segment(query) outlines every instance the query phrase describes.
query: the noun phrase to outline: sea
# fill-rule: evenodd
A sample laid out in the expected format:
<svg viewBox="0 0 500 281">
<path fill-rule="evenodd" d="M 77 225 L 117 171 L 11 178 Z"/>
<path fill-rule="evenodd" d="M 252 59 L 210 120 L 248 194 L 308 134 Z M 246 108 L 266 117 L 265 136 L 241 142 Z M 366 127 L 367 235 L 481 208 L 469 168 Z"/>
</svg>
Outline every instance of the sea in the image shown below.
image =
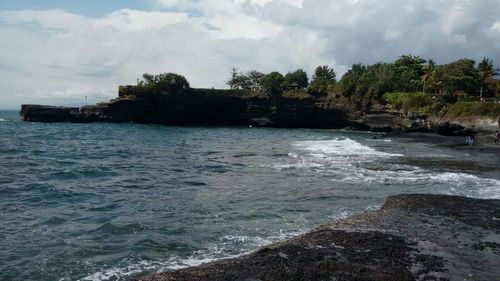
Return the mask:
<svg viewBox="0 0 500 281">
<path fill-rule="evenodd" d="M 175 127 L 155 125 L 94 123 L 86 124 L 20 122 L 18 111 L 0 111 L 0 280 L 81 281 L 127 280 L 148 274 L 167 271 L 246 254 L 268 244 L 304 233 L 322 224 L 380 208 L 387 196 L 404 193 L 429 193 L 500 199 L 500 155 L 464 147 L 451 148 L 430 143 L 368 133 L 333 130 L 288 129 L 239 127 Z"/>
</svg>

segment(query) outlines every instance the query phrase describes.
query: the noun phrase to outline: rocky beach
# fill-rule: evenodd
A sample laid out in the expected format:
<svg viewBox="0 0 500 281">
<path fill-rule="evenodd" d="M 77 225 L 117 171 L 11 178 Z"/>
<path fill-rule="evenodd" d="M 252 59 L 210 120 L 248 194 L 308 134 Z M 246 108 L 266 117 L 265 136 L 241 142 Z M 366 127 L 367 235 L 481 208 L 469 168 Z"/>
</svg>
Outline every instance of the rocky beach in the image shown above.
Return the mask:
<svg viewBox="0 0 500 281">
<path fill-rule="evenodd" d="M 171 272 L 167 272 L 139 279 L 143 281 L 173 281 L 190 280 L 194 281 L 217 280 L 362 280 L 398 281 L 407 280 L 499 280 L 500 272 L 498 265 L 500 261 L 500 200 L 484 200 L 453 196 L 413 194 L 390 196 L 381 209 L 321 226 L 308 233 L 292 239 L 267 246 L 251 254 L 232 259 L 218 261 L 191 268 Z"/>
</svg>

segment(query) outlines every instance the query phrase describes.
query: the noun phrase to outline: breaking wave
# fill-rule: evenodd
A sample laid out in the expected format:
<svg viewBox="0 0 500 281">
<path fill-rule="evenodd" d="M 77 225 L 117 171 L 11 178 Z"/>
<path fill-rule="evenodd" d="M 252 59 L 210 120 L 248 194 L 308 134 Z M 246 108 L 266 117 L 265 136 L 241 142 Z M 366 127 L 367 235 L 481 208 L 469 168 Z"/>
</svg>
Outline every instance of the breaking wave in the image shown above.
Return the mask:
<svg viewBox="0 0 500 281">
<path fill-rule="evenodd" d="M 293 146 L 297 151 L 290 152 L 287 163 L 274 163 L 269 166 L 278 170 L 303 169 L 313 171 L 329 178 L 334 182 L 353 185 L 380 186 L 392 186 L 403 187 L 411 187 L 413 192 L 419 188 L 428 192 L 458 195 L 480 198 L 500 198 L 500 180 L 496 179 L 479 177 L 475 175 L 461 172 L 438 171 L 430 170 L 406 164 L 394 163 L 393 159 L 404 156 L 403 154 L 383 152 L 362 144 L 349 138 L 338 138 L 331 140 L 294 141 Z"/>
</svg>

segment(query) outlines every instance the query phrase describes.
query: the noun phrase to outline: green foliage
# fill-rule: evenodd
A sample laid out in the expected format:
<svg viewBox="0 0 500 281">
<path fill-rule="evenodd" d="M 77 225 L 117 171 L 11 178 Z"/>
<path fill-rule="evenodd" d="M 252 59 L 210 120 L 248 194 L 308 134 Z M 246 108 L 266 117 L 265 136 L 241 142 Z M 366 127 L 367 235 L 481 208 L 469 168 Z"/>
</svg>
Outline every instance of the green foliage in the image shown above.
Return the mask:
<svg viewBox="0 0 500 281">
<path fill-rule="evenodd" d="M 263 98 L 265 97 L 262 93 L 256 92 L 246 89 L 206 89 L 198 88 L 192 90 L 194 96 L 199 97 L 212 97 L 235 98 L 246 98 L 244 99 L 253 98 Z"/>
<path fill-rule="evenodd" d="M 164 73 L 156 75 L 145 73 L 143 76 L 143 80 L 139 82 L 137 89 L 133 90 L 137 98 L 146 101 L 153 103 L 162 102 L 166 99 L 174 97 L 183 96 L 191 91 L 190 87 L 188 82 L 184 76 L 173 73 Z"/>
<path fill-rule="evenodd" d="M 479 87 L 480 81 L 479 75 L 475 68 L 475 62 L 470 59 L 462 59 L 446 65 L 441 66 L 442 74 L 442 81 L 443 86 L 442 88 L 445 93 L 453 93 L 462 91 L 469 94 L 476 94 Z"/>
<path fill-rule="evenodd" d="M 282 95 L 283 98 L 296 99 L 308 99 L 315 98 L 309 94 L 307 90 L 303 89 L 301 90 L 291 90 L 285 91 Z"/>
<path fill-rule="evenodd" d="M 282 85 L 284 81 L 284 78 L 282 74 L 278 72 L 271 72 L 261 78 L 260 82 L 262 86 L 266 93 L 274 95 L 277 95 L 281 93 L 282 89 Z"/>
<path fill-rule="evenodd" d="M 500 86 L 493 85 L 494 80 L 490 78 L 499 72 L 493 68 L 493 62 L 486 58 L 475 69 L 475 61 L 468 59 L 463 59 L 444 65 L 438 65 L 432 60 L 425 60 L 417 56 L 409 55 L 403 55 L 393 63 L 378 63 L 366 66 L 359 64 L 353 65 L 351 69 L 347 71 L 340 81 L 343 95 L 356 102 L 358 106 L 369 107 L 374 101 L 382 102 L 384 92 L 415 92 L 432 93 L 437 101 L 442 105 L 455 102 L 459 93 L 468 97 L 480 96 L 484 92 L 486 96 L 500 95 L 498 90 Z"/>
<path fill-rule="evenodd" d="M 239 76 L 241 75 L 238 71 L 238 69 L 233 67 L 231 70 L 231 76 L 230 80 L 225 83 L 231 88 L 229 89 L 238 89 L 240 81 L 239 80 Z"/>
<path fill-rule="evenodd" d="M 478 65 L 477 69 L 480 80 L 480 97 L 483 97 L 483 93 L 489 95 L 495 95 L 495 87 L 488 87 L 487 82 L 486 84 L 487 79 L 488 79 L 499 74 L 499 70 L 498 69 L 494 69 L 493 65 L 493 61 L 488 58 L 485 57 Z"/>
<path fill-rule="evenodd" d="M 430 94 L 422 93 L 400 92 L 393 93 L 387 93 L 383 95 L 386 101 L 398 109 L 402 109 L 406 112 L 413 112 L 421 114 L 428 115 L 434 113 L 437 108 L 437 104 Z"/>
<path fill-rule="evenodd" d="M 308 79 L 307 73 L 301 69 L 296 70 L 296 71 L 288 73 L 284 76 L 283 88 L 286 89 L 292 89 L 296 88 L 301 89 L 307 88 L 309 84 Z"/>
<path fill-rule="evenodd" d="M 447 115 L 448 119 L 470 117 L 477 116 L 481 116 L 488 117 L 496 119 L 500 114 L 500 104 L 492 102 L 457 102 L 448 109 Z"/>
<path fill-rule="evenodd" d="M 360 89 L 360 80 L 366 70 L 366 66 L 365 66 L 361 64 L 356 64 L 344 74 L 340 82 L 341 85 L 343 89 L 344 95 L 348 97 L 359 95 Z"/>
<path fill-rule="evenodd" d="M 342 86 L 344 95 L 350 98 L 354 101 L 363 106 L 369 106 L 373 100 L 382 101 L 383 94 L 394 90 L 396 70 L 393 64 L 381 63 L 377 63 L 377 64 L 366 66 L 359 64 L 354 65 L 343 77 L 340 82 L 341 86 Z"/>
<path fill-rule="evenodd" d="M 396 71 L 396 83 L 395 88 L 401 91 L 406 92 L 414 92 L 419 91 L 422 87 L 422 83 L 421 78 L 424 74 L 424 66 L 425 60 L 417 56 L 409 55 L 403 55 L 394 62 L 394 66 Z"/>
<path fill-rule="evenodd" d="M 330 87 L 335 84 L 336 80 L 336 75 L 333 69 L 326 66 L 319 66 L 315 69 L 315 73 L 311 82 L 310 89 L 312 94 L 319 96 L 327 94 Z"/>
<path fill-rule="evenodd" d="M 248 89 L 254 91 L 262 91 L 263 89 L 261 84 L 261 80 L 264 76 L 264 74 L 255 70 L 248 71 L 246 74 L 240 73 L 237 68 L 232 68 L 231 72 L 231 76 L 230 80 L 225 83 L 230 86 L 231 89 Z"/>
<path fill-rule="evenodd" d="M 140 82 L 139 85 L 147 90 L 152 91 L 161 92 L 170 94 L 174 94 L 182 92 L 190 89 L 189 83 L 184 76 L 173 73 L 164 73 L 156 75 L 145 73 L 143 76 L 143 81 Z"/>
<path fill-rule="evenodd" d="M 252 70 L 246 73 L 247 81 L 248 81 L 246 85 L 249 85 L 244 89 L 249 89 L 253 91 L 259 92 L 263 90 L 263 88 L 261 82 L 262 78 L 266 75 L 262 73 L 255 70 Z"/>
</svg>

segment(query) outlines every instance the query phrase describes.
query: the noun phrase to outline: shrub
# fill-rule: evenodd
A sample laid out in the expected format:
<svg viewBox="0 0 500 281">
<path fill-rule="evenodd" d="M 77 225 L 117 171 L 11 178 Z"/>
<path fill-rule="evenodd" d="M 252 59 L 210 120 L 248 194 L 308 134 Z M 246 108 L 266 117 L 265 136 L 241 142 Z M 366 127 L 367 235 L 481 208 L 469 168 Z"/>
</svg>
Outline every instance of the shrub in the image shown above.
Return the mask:
<svg viewBox="0 0 500 281">
<path fill-rule="evenodd" d="M 282 95 L 283 98 L 296 99 L 300 99 L 298 100 L 305 99 L 310 99 L 315 98 L 309 94 L 307 90 L 288 90 L 290 91 L 285 91 Z"/>
<path fill-rule="evenodd" d="M 500 114 L 500 104 L 492 102 L 457 102 L 448 109 L 447 116 L 449 119 L 458 118 L 477 116 L 483 116 L 493 118 L 497 118 Z"/>
<path fill-rule="evenodd" d="M 406 112 L 414 112 L 419 114 L 428 115 L 432 114 L 437 108 L 437 104 L 431 95 L 424 93 L 413 93 L 402 92 L 398 93 L 388 93 L 384 94 L 384 97 L 388 103 L 392 105 L 399 110 L 402 109 Z"/>
</svg>

